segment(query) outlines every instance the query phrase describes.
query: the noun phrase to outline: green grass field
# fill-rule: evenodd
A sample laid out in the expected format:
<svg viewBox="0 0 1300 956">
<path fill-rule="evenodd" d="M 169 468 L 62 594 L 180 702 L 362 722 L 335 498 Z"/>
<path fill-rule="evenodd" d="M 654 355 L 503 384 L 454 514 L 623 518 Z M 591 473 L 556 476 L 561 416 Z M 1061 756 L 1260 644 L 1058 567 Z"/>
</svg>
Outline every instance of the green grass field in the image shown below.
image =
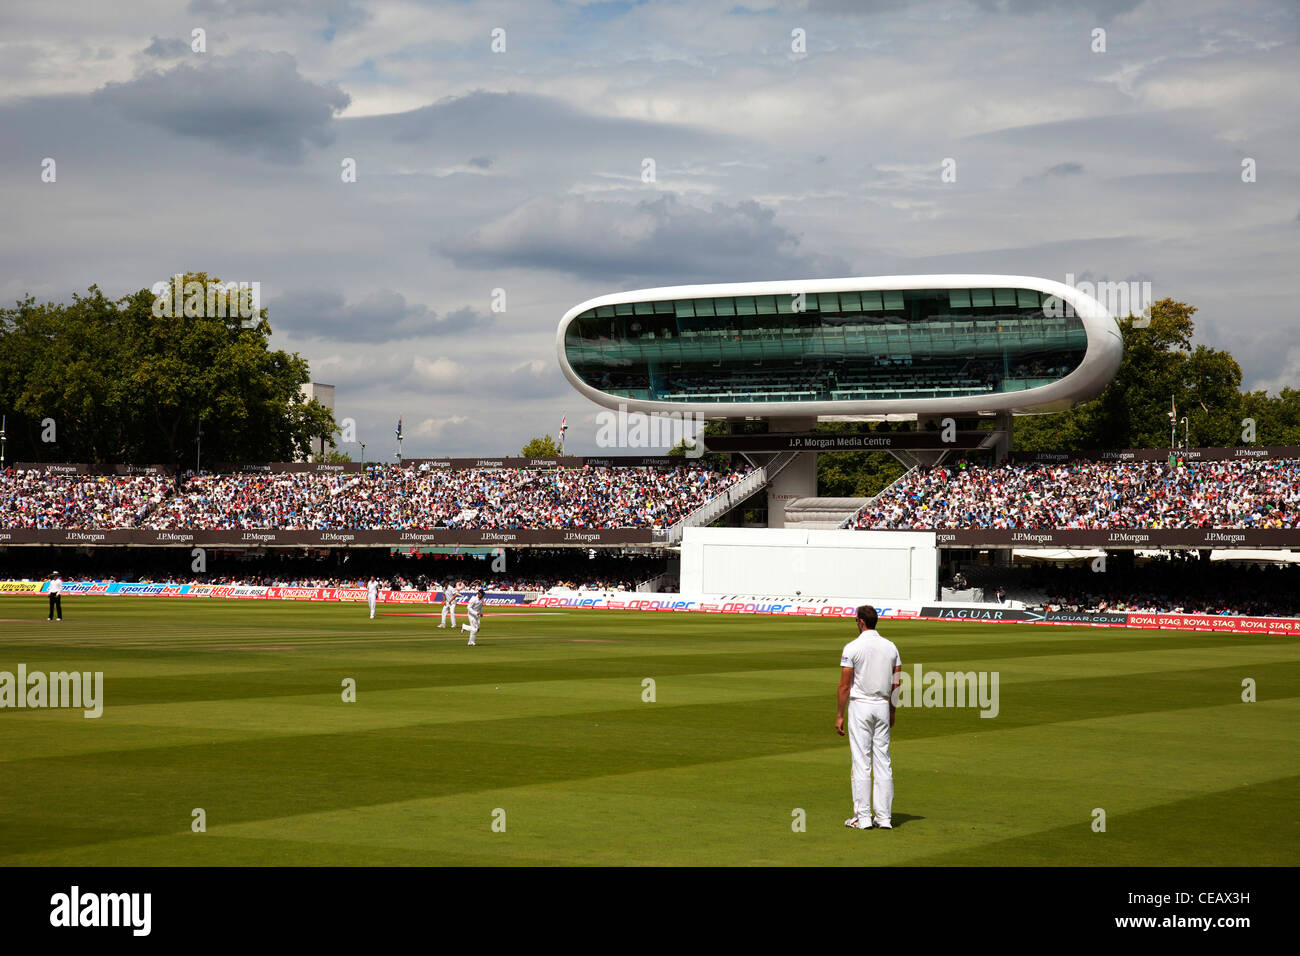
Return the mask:
<svg viewBox="0 0 1300 956">
<path fill-rule="evenodd" d="M 882 622 L 881 631 L 899 645 L 906 669 L 998 671 L 1001 713 L 983 720 L 976 709 L 902 709 L 894 732 L 895 830 L 858 832 L 842 826 L 850 811 L 848 745 L 832 730 L 839 649 L 857 631 L 848 621 L 594 611 L 486 617 L 477 648 L 408 607 L 389 606 L 372 623 L 363 605 L 139 598 L 66 598 L 64 623 L 47 624 L 41 599 L 0 598 L 0 671 L 104 671 L 104 712 L 92 721 L 77 710 L 0 710 L 0 865 L 557 865 L 610 864 L 829 865 L 1295 865 L 1300 859 L 1295 808 L 1300 777 L 1300 648 L 1294 638 L 960 623 Z M 1257 682 L 1258 702 L 1241 702 L 1244 678 Z M 193 809 L 206 812 L 206 833 L 191 832 Z M 344 678 L 356 680 L 357 702 L 342 701 Z M 1092 831 L 1094 807 L 1106 812 L 1106 833 Z M 655 702 L 642 702 L 644 678 L 655 680 Z M 806 832 L 792 829 L 796 809 L 806 814 Z M 504 810 L 505 832 L 492 830 L 496 810 Z"/>
</svg>

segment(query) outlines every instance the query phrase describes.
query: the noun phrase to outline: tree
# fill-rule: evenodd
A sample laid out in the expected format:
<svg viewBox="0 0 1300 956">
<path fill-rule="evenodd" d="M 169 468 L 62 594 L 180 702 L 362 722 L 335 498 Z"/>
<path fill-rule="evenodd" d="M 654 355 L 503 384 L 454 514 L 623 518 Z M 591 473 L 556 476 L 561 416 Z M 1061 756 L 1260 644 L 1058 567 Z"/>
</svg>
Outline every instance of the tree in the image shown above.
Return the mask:
<svg viewBox="0 0 1300 956">
<path fill-rule="evenodd" d="M 543 437 L 535 437 L 525 444 L 520 453 L 521 457 L 532 458 L 551 458 L 560 456 L 560 449 L 551 435 L 547 434 Z"/>
<path fill-rule="evenodd" d="M 1131 316 L 1120 321 L 1124 344 L 1124 355 L 1115 378 L 1099 398 L 1067 412 L 1016 419 L 1014 446 L 1021 450 L 1073 450 L 1169 447 L 1171 405 L 1177 405 L 1178 441 L 1183 441 L 1182 417 L 1187 416 L 1186 432 L 1193 446 L 1241 444 L 1243 397 L 1239 391 L 1242 369 L 1229 353 L 1193 343 L 1195 307 L 1166 297 L 1152 305 L 1149 326 L 1137 329 Z M 1277 400 L 1261 397 L 1256 404 L 1258 408 Z"/>
<path fill-rule="evenodd" d="M 37 303 L 31 296 L 0 312 L 0 408 L 13 409 L 20 419 L 13 428 L 12 459 L 179 464 L 192 462 L 199 426 L 205 463 L 305 458 L 314 436 L 332 436 L 338 430 L 332 412 L 314 400 L 305 402 L 299 390 L 310 378 L 307 362 L 296 354 L 269 349 L 271 329 L 265 308 L 246 322 L 236 315 L 156 313 L 154 294 L 146 288 L 114 301 L 93 285 L 70 303 Z M 41 441 L 47 420 L 54 422 L 56 441 Z M 206 273 L 185 274 L 182 281 L 208 283 Z"/>
<path fill-rule="evenodd" d="M 316 461 L 335 463 L 352 462 L 351 456 L 332 447 L 322 455 L 316 457 Z"/>
<path fill-rule="evenodd" d="M 887 452 L 853 451 L 849 452 L 820 452 L 817 461 L 817 494 L 828 497 L 873 497 L 907 470 L 899 461 Z M 864 430 L 860 424 L 844 422 L 823 422 L 818 424 L 816 431 L 830 433 L 851 433 Z M 879 426 L 868 426 L 866 430 L 877 430 Z"/>
</svg>

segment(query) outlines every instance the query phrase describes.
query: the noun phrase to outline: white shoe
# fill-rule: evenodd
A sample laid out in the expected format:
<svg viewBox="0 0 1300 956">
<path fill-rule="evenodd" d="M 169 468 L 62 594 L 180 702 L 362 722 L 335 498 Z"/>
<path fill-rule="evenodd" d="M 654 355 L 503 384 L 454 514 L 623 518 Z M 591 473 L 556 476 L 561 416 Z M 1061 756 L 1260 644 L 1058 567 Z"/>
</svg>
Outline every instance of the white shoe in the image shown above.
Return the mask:
<svg viewBox="0 0 1300 956">
<path fill-rule="evenodd" d="M 892 829 L 892 824 L 889 822 L 879 823 L 878 821 L 875 825 L 876 828 L 881 829 Z"/>
<path fill-rule="evenodd" d="M 467 646 L 476 646 L 475 642 L 471 640 L 471 641 L 468 642 Z"/>
<path fill-rule="evenodd" d="M 860 829 L 871 829 L 872 825 L 869 821 L 864 823 L 857 815 L 845 821 L 845 826 L 849 828 Z"/>
</svg>

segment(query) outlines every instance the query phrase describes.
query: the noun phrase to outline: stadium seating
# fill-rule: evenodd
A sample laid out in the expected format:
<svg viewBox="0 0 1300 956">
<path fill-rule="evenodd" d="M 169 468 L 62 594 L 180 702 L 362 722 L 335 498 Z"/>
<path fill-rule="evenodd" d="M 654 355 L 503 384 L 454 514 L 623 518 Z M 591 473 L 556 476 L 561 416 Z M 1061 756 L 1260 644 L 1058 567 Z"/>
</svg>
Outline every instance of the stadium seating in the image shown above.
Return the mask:
<svg viewBox="0 0 1300 956">
<path fill-rule="evenodd" d="M 964 463 L 912 471 L 869 504 L 852 524 L 860 529 L 1059 529 L 1300 528 L 1300 460 L 1226 460 L 1186 462 L 1172 468 L 1164 462 L 1074 461 L 1057 464 L 1005 464 L 993 468 Z"/>
<path fill-rule="evenodd" d="M 50 475 L 35 471 L 17 471 L 10 469 L 0 473 L 0 527 L 15 529 L 56 529 L 69 528 L 102 530 L 137 527 L 172 490 L 172 479 L 164 476 L 118 476 Z"/>
<path fill-rule="evenodd" d="M 579 469 L 496 469 L 424 470 L 394 465 L 375 465 L 358 474 L 271 473 L 194 475 L 174 487 L 170 477 L 81 476 L 10 470 L 0 474 L 1 527 L 45 529 L 74 528 L 373 530 L 452 528 L 483 529 L 562 529 L 667 528 L 746 475 L 748 470 L 693 463 L 671 468 L 585 466 Z"/>
</svg>

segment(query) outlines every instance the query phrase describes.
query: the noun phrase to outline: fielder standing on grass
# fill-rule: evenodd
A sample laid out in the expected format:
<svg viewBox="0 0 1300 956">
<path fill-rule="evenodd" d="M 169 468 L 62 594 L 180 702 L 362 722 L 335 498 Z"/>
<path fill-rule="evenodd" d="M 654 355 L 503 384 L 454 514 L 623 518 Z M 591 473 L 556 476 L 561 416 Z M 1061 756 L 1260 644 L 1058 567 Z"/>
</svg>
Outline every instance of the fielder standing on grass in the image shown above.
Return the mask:
<svg viewBox="0 0 1300 956">
<path fill-rule="evenodd" d="M 441 621 L 438 628 L 446 628 L 449 614 L 452 628 L 456 628 L 456 605 L 460 597 L 460 586 L 454 586 L 449 582 L 445 589 Z"/>
<path fill-rule="evenodd" d="M 371 620 L 375 618 L 378 589 L 378 582 L 373 576 L 369 578 L 367 585 L 367 599 L 369 607 L 369 614 Z"/>
<path fill-rule="evenodd" d="M 895 716 L 894 692 L 900 685 L 901 661 L 897 647 L 875 631 L 879 616 L 873 606 L 865 605 L 857 609 L 856 620 L 859 636 L 844 647 L 841 660 L 841 675 L 837 697 L 836 733 L 845 736 L 846 709 L 852 761 L 851 781 L 854 815 L 844 822 L 847 828 L 870 829 L 872 825 L 872 801 L 875 808 L 874 825 L 882 829 L 892 829 L 891 814 L 893 795 L 890 738 Z"/>
</svg>

